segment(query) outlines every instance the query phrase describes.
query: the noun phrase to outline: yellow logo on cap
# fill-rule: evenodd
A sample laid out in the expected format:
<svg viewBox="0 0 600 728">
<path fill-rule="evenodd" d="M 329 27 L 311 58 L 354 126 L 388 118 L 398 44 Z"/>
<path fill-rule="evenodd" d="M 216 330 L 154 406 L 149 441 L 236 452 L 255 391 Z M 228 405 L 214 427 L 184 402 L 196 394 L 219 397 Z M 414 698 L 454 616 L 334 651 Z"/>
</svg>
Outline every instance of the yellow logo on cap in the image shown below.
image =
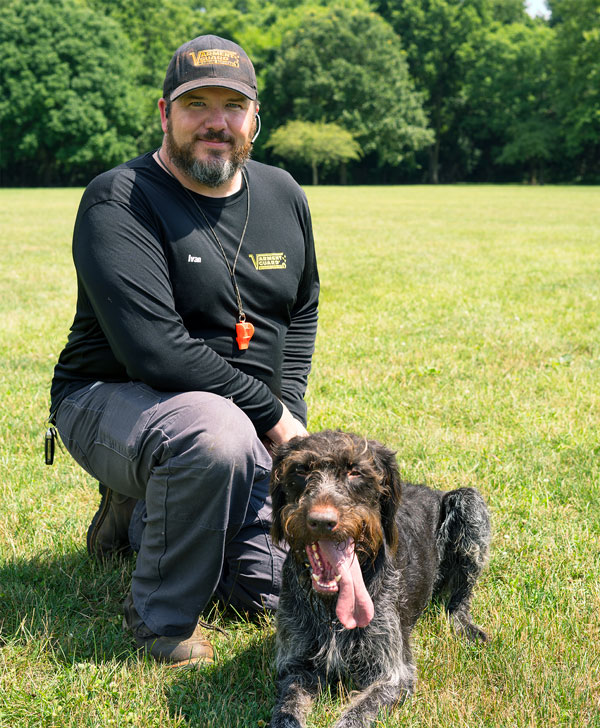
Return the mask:
<svg viewBox="0 0 600 728">
<path fill-rule="evenodd" d="M 239 68 L 240 62 L 240 57 L 238 52 L 219 49 L 210 49 L 197 52 L 189 52 L 193 62 L 194 66 L 213 65 L 224 65 L 232 67 Z"/>
</svg>

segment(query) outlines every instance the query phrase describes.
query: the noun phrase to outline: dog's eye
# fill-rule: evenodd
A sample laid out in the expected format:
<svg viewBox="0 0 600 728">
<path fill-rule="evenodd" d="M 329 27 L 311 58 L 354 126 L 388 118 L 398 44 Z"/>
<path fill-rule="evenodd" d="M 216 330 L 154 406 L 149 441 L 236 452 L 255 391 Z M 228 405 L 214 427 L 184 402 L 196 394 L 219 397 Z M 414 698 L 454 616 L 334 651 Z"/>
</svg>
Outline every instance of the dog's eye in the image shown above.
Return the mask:
<svg viewBox="0 0 600 728">
<path fill-rule="evenodd" d="M 304 487 L 309 473 L 308 469 L 302 466 L 298 466 L 292 471 L 291 476 L 291 481 L 295 487 Z"/>
</svg>

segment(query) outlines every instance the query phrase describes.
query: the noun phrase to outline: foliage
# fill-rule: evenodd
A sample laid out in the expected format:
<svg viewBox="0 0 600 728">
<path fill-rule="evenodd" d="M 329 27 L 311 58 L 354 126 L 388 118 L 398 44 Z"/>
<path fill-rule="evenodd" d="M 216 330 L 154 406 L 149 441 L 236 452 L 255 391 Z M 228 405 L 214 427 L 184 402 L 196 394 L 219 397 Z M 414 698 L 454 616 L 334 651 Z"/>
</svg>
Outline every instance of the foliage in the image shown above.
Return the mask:
<svg viewBox="0 0 600 728">
<path fill-rule="evenodd" d="M 559 129 L 554 101 L 554 80 L 552 71 L 553 45 L 553 32 L 544 24 L 526 24 L 515 23 L 508 25 L 493 24 L 482 36 L 478 48 L 470 47 L 464 50 L 464 62 L 468 70 L 465 75 L 465 117 L 462 123 L 465 133 L 482 149 L 492 156 L 486 160 L 490 165 L 501 164 L 526 166 L 530 182 L 544 181 L 544 165 L 551 159 L 559 143 Z"/>
<path fill-rule="evenodd" d="M 547 0 L 552 17 L 532 19 L 525 11 L 525 0 L 201 0 L 5 0 L 0 5 L 0 185 L 74 184 L 88 180 L 93 174 L 161 144 L 162 134 L 157 109 L 167 62 L 177 47 L 196 35 L 212 33 L 233 39 L 246 49 L 256 65 L 264 128 L 273 130 L 295 120 L 338 124 L 353 135 L 364 154 L 348 166 L 352 182 L 494 180 L 599 181 L 600 169 L 600 0 Z M 274 155 L 261 137 L 254 148 L 255 159 L 272 162 Z M 303 180 L 304 168 L 286 161 Z"/>
<path fill-rule="evenodd" d="M 162 95 L 162 87 L 167 66 L 172 55 L 179 46 L 196 36 L 213 30 L 206 23 L 206 12 L 195 11 L 190 0 L 86 0 L 90 7 L 109 16 L 118 23 L 130 42 L 133 61 L 138 71 L 135 80 L 141 100 L 136 113 L 142 130 L 137 139 L 137 145 L 140 152 L 160 145 L 162 137 L 157 108 L 157 101 Z"/>
<path fill-rule="evenodd" d="M 0 135 L 2 139 L 1 170 L 10 170 L 12 180 L 26 179 L 35 184 L 62 183 L 72 184 L 87 179 L 96 172 L 120 162 L 137 151 L 136 138 L 141 129 L 138 113 L 139 100 L 136 84 L 136 64 L 127 40 L 117 23 L 73 0 L 10 0 L 0 8 Z"/>
<path fill-rule="evenodd" d="M 350 133 L 336 124 L 319 122 L 290 121 L 273 132 L 265 146 L 272 148 L 275 154 L 286 159 L 296 160 L 309 165 L 312 170 L 312 180 L 314 185 L 318 184 L 318 166 L 330 167 L 360 158 L 360 148 Z"/>
<path fill-rule="evenodd" d="M 482 22 L 480 0 L 403 0 L 403 3 L 388 3 L 390 10 L 390 21 L 406 47 L 410 69 L 419 89 L 426 93 L 425 107 L 428 111 L 436 137 L 430 148 L 429 161 L 429 180 L 435 183 L 440 180 L 440 148 L 443 134 L 449 131 L 454 121 L 457 106 L 456 101 L 460 91 L 464 72 L 462 61 L 464 45 L 474 42 Z"/>
<path fill-rule="evenodd" d="M 301 25 L 285 34 L 281 46 L 267 72 L 265 95 L 270 120 L 288 118 L 316 122 L 323 121 L 340 125 L 353 135 L 365 155 L 373 155 L 379 164 L 396 165 L 429 142 L 431 138 L 421 104 L 421 97 L 414 90 L 399 39 L 388 24 L 375 14 L 358 9 L 350 11 L 335 7 L 322 12 L 309 8 Z"/>
<path fill-rule="evenodd" d="M 324 14 L 333 5 L 347 12 L 358 9 L 365 11 L 370 11 L 369 0 L 300 0 L 204 0 L 203 5 L 205 27 L 202 32 L 211 32 L 234 40 L 244 48 L 253 60 L 259 78 L 279 48 L 284 33 L 303 24 L 307 11 Z"/>
<path fill-rule="evenodd" d="M 524 5 L 523 0 L 491 0 L 490 5 L 491 15 L 492 19 L 503 24 L 518 23 L 526 23 L 528 18 Z"/>
<path fill-rule="evenodd" d="M 600 181 L 600 0 L 551 0 L 550 5 L 552 10 L 556 40 L 556 55 L 552 64 L 556 82 L 556 103 L 568 156 L 579 160 L 579 177 Z"/>
</svg>

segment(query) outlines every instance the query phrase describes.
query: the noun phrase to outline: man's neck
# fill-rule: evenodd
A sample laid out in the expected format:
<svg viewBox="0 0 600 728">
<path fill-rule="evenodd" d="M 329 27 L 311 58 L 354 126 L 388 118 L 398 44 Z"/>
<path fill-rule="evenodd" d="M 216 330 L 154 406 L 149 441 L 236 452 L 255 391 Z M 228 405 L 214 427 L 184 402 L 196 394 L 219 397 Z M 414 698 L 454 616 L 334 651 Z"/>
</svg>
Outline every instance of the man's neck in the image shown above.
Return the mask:
<svg viewBox="0 0 600 728">
<path fill-rule="evenodd" d="M 176 179 L 179 181 L 182 186 L 194 192 L 208 197 L 221 198 L 233 195 L 242 188 L 242 174 L 240 169 L 235 173 L 232 179 L 217 187 L 212 187 L 201 184 L 184 174 L 179 169 L 171 160 L 168 155 L 164 144 L 153 155 L 153 157 L 160 167 L 164 169 Z"/>
</svg>

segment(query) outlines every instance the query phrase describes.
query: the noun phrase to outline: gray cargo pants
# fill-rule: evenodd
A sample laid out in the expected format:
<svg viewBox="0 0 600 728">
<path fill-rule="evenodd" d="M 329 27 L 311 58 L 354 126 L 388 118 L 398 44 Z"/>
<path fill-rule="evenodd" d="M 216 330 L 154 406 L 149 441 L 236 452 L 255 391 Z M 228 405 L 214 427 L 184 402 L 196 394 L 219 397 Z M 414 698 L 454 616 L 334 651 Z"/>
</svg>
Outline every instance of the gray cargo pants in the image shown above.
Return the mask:
<svg viewBox="0 0 600 728">
<path fill-rule="evenodd" d="M 56 426 L 68 451 L 89 474 L 117 492 L 146 501 L 138 556 L 132 580 L 134 606 L 147 626 L 158 635 L 175 635 L 192 628 L 213 594 L 241 609 L 276 609 L 284 552 L 270 542 L 271 506 L 268 488 L 271 460 L 248 417 L 231 401 L 206 392 L 164 393 L 135 382 L 113 384 L 98 382 L 78 390 L 62 402 L 56 415 Z"/>
</svg>

